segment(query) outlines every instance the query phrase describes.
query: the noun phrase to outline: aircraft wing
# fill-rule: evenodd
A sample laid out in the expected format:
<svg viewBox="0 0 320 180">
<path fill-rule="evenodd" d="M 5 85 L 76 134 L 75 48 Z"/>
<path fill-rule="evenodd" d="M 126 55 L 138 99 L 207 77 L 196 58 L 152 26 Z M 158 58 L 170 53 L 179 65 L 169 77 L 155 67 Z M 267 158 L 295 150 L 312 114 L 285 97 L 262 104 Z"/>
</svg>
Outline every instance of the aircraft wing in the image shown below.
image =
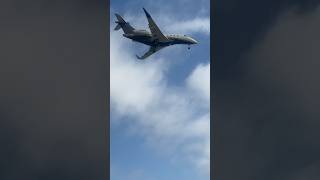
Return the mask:
<svg viewBox="0 0 320 180">
<path fill-rule="evenodd" d="M 163 34 L 150 15 L 145 9 L 144 7 L 143 9 L 146 15 L 148 22 L 149 27 L 152 35 L 153 37 L 161 42 L 165 42 L 168 41 L 167 37 L 163 35 Z"/>
<path fill-rule="evenodd" d="M 137 55 L 135 56 L 139 59 L 141 59 L 141 60 L 146 58 L 158 51 L 165 47 L 166 46 L 156 46 L 158 47 L 154 46 L 150 46 L 150 48 L 144 55 L 140 57 Z"/>
</svg>

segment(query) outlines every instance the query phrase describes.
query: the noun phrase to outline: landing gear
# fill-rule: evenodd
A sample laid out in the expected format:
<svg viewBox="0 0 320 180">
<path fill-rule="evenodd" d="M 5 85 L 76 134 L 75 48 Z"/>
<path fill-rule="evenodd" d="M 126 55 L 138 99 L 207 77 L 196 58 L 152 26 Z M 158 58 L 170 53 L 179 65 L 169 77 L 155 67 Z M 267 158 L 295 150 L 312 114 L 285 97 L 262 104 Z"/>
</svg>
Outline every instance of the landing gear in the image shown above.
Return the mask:
<svg viewBox="0 0 320 180">
<path fill-rule="evenodd" d="M 190 46 L 188 46 L 188 50 L 190 50 Z"/>
</svg>

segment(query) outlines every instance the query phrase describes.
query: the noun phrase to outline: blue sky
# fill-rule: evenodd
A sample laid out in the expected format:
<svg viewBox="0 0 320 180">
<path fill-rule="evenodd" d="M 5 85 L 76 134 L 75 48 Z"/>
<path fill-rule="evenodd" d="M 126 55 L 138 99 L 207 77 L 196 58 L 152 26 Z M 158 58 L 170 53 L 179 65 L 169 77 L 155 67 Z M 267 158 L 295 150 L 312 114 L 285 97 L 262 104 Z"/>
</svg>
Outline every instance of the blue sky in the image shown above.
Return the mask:
<svg viewBox="0 0 320 180">
<path fill-rule="evenodd" d="M 164 1 L 120 1 L 112 0 L 110 3 L 111 9 L 110 59 L 111 117 L 111 180 L 145 180 L 182 179 L 186 180 L 203 179 L 209 179 L 209 137 L 209 98 L 210 46 L 209 0 L 195 1 L 190 0 Z M 118 12 L 134 27 L 138 29 L 148 29 L 148 24 L 141 7 L 145 7 L 163 32 L 171 34 L 187 34 L 199 41 L 198 45 L 192 46 L 190 50 L 184 45 L 173 46 L 163 49 L 150 57 L 145 61 L 137 61 L 135 54 L 141 55 L 148 50 L 147 46 L 133 42 L 123 37 L 121 31 L 113 31 L 115 18 L 113 13 Z"/>
</svg>

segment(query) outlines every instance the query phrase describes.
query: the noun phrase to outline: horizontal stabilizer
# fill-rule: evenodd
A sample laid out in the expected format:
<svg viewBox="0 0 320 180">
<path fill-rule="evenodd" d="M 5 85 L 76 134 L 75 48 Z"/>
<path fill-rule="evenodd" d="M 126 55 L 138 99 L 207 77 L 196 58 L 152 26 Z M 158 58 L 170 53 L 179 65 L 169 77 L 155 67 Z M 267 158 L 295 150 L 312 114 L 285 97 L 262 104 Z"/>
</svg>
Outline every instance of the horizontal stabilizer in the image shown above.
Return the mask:
<svg viewBox="0 0 320 180">
<path fill-rule="evenodd" d="M 116 31 L 120 29 L 121 27 L 118 23 L 117 26 L 113 29 Z"/>
</svg>

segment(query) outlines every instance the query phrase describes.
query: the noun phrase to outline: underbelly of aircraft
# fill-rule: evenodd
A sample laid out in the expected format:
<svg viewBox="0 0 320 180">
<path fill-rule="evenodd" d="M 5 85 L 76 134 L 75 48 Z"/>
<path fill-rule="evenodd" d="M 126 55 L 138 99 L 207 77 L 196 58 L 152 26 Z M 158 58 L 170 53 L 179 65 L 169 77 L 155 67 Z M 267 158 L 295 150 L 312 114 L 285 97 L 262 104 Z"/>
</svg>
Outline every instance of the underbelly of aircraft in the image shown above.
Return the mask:
<svg viewBox="0 0 320 180">
<path fill-rule="evenodd" d="M 158 42 L 153 39 L 149 36 L 134 36 L 130 37 L 127 37 L 133 40 L 134 41 L 138 42 L 151 46 L 169 46 L 175 44 L 184 44 L 184 42 L 177 40 L 171 40 L 168 42 Z"/>
<path fill-rule="evenodd" d="M 145 44 L 149 45 L 152 44 L 152 38 L 148 36 L 134 36 L 129 38 L 132 39 L 134 41 L 135 41 Z"/>
</svg>

